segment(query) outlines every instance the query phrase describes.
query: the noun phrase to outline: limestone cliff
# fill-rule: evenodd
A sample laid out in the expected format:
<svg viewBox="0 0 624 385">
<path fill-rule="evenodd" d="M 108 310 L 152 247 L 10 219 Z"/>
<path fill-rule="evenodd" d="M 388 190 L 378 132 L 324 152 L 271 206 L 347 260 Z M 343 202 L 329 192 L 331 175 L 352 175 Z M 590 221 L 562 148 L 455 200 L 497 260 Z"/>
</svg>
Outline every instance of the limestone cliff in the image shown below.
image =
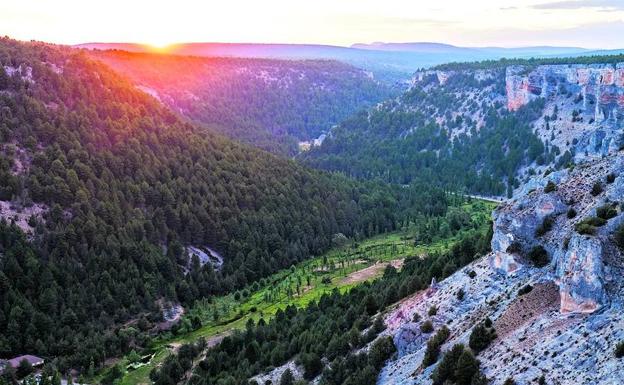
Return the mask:
<svg viewBox="0 0 624 385">
<path fill-rule="evenodd" d="M 622 129 L 624 125 L 624 62 L 619 64 L 567 65 L 543 65 L 532 68 L 524 66 L 510 66 L 506 68 L 505 83 L 508 109 L 514 111 L 533 100 L 542 99 L 546 101 L 543 116 L 535 122 L 536 128 L 544 142 L 549 142 L 557 146 L 561 152 L 570 151 L 576 160 L 602 156 L 617 151 L 622 145 Z"/>
<path fill-rule="evenodd" d="M 431 334 L 423 333 L 418 326 L 427 318 L 427 310 L 434 305 L 438 307 L 437 315 L 431 317 L 436 329 L 446 324 L 450 331 L 450 338 L 442 347 L 443 353 L 457 343 L 468 344 L 471 328 L 487 317 L 493 320 L 497 338 L 477 357 L 491 384 L 500 385 L 510 376 L 519 384 L 537 383 L 539 377 L 544 376 L 548 384 L 618 384 L 624 382 L 622 362 L 613 355 L 615 343 L 624 339 L 624 257 L 612 238 L 618 226 L 624 222 L 624 214 L 618 203 L 624 199 L 624 175 L 619 175 L 624 169 L 624 153 L 617 153 L 602 159 L 589 161 L 574 168 L 532 177 L 529 190 L 519 189 L 514 197 L 494 211 L 494 231 L 491 253 L 427 290 L 402 301 L 386 315 L 387 334 L 393 335 L 399 357 L 385 365 L 377 384 L 432 384 L 431 375 L 435 367 L 422 368 L 421 363 Z M 603 214 L 605 206 L 614 209 L 592 234 L 582 234 L 577 231 L 579 223 Z M 538 267 L 529 255 L 532 248 L 539 245 L 547 251 L 548 258 L 544 267 Z M 414 312 L 422 316 L 421 322 L 412 322 Z M 533 288 L 527 293 L 518 291 L 529 284 Z M 466 294 L 460 299 L 456 293 L 461 289 Z M 602 191 L 593 188 L 597 184 L 602 185 Z"/>
</svg>

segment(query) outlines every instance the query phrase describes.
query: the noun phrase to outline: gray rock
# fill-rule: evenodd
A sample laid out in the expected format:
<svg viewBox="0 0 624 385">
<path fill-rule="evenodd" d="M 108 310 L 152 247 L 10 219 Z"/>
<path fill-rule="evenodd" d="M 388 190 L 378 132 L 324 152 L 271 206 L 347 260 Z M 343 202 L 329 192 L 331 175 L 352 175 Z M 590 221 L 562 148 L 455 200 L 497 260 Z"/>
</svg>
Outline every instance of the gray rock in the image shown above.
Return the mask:
<svg viewBox="0 0 624 385">
<path fill-rule="evenodd" d="M 574 234 L 570 239 L 567 250 L 559 249 L 556 253 L 556 272 L 558 277 L 561 297 L 561 313 L 591 313 L 608 304 L 608 298 L 604 286 L 604 276 L 602 255 L 604 250 L 599 238 Z"/>
</svg>

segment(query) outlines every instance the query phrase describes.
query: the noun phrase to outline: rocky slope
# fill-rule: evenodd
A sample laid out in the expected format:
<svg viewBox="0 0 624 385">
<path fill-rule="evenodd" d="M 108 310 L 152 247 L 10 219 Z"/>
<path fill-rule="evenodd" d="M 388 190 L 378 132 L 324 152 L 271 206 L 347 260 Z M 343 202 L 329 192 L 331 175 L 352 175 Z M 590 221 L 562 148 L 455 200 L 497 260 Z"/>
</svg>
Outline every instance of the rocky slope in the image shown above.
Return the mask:
<svg viewBox="0 0 624 385">
<path fill-rule="evenodd" d="M 624 144 L 621 131 L 624 124 L 624 56 L 614 56 L 606 58 L 577 58 L 577 64 L 539 64 L 544 63 L 564 63 L 563 59 L 451 64 L 416 72 L 411 80 L 410 89 L 397 98 L 381 103 L 364 114 L 359 114 L 333 128 L 323 144 L 302 157 L 309 165 L 364 178 L 381 177 L 393 182 L 404 183 L 421 178 L 447 185 L 458 184 L 472 193 L 506 195 L 511 186 L 518 187 L 536 173 L 542 173 L 549 168 L 560 169 L 574 162 L 596 159 L 619 150 Z M 482 180 L 484 175 L 492 177 L 493 181 Z"/>
<path fill-rule="evenodd" d="M 540 98 L 546 101 L 542 117 L 535 124 L 543 141 L 550 140 L 551 144 L 558 146 L 562 153 L 568 150 L 578 160 L 590 156 L 601 156 L 618 149 L 622 144 L 620 131 L 624 123 L 624 63 L 617 64 L 567 65 L 543 65 L 531 68 L 524 66 L 511 66 L 506 69 L 506 83 L 507 105 L 510 110 L 516 110 L 531 101 Z"/>
<path fill-rule="evenodd" d="M 623 360 L 615 357 L 614 350 L 617 343 L 624 340 L 624 317 L 622 313 L 624 293 L 624 260 L 613 236 L 624 219 L 620 204 L 624 194 L 624 175 L 618 175 L 624 167 L 624 154 L 619 153 L 555 173 L 533 177 L 530 182 L 530 191 L 518 190 L 516 196 L 494 211 L 494 233 L 491 253 L 439 283 L 401 302 L 386 317 L 387 333 L 393 335 L 399 357 L 385 365 L 377 384 L 432 384 L 431 375 L 436 365 L 423 369 L 421 364 L 428 339 L 433 335 L 421 332 L 420 323 L 431 318 L 436 329 L 445 324 L 450 330 L 450 337 L 442 347 L 443 352 L 459 342 L 467 345 L 472 328 L 488 316 L 492 321 L 498 337 L 476 357 L 481 361 L 481 368 L 493 384 L 501 384 L 510 376 L 519 384 L 535 383 L 543 375 L 547 384 L 618 384 L 624 381 Z M 530 253 L 537 246 L 544 247 L 548 256 L 544 267 L 537 267 Z M 601 216 L 607 218 L 594 226 L 584 234 L 578 233 L 579 223 Z M 427 315 L 431 306 L 438 306 L 437 314 L 431 317 Z M 414 312 L 422 316 L 421 321 L 412 323 Z M 461 300 L 457 294 L 461 289 L 465 294 Z"/>
</svg>

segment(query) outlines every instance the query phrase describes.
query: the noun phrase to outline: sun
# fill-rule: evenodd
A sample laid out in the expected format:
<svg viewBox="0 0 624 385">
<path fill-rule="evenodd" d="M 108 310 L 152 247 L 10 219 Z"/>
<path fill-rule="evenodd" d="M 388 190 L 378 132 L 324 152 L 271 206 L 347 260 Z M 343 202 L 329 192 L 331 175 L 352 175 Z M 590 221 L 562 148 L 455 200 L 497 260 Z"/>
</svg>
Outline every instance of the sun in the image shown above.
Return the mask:
<svg viewBox="0 0 624 385">
<path fill-rule="evenodd" d="M 174 43 L 171 39 L 168 39 L 164 38 L 162 39 L 152 39 L 144 44 L 152 51 L 157 52 L 167 52 Z"/>
</svg>

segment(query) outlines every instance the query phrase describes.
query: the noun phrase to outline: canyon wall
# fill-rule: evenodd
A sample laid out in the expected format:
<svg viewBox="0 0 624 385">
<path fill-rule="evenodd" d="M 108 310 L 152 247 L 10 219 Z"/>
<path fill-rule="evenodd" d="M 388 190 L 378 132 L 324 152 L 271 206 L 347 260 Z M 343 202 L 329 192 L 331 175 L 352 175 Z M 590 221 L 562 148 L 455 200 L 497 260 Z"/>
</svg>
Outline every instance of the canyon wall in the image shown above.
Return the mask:
<svg viewBox="0 0 624 385">
<path fill-rule="evenodd" d="M 506 70 L 506 79 L 507 105 L 509 110 L 516 110 L 536 98 L 552 99 L 558 94 L 565 94 L 578 99 L 580 103 L 578 110 L 581 115 L 598 123 L 609 122 L 621 127 L 624 120 L 624 62 L 614 65 L 610 64 L 576 65 L 542 65 L 532 69 L 522 66 L 509 66 Z"/>
</svg>

